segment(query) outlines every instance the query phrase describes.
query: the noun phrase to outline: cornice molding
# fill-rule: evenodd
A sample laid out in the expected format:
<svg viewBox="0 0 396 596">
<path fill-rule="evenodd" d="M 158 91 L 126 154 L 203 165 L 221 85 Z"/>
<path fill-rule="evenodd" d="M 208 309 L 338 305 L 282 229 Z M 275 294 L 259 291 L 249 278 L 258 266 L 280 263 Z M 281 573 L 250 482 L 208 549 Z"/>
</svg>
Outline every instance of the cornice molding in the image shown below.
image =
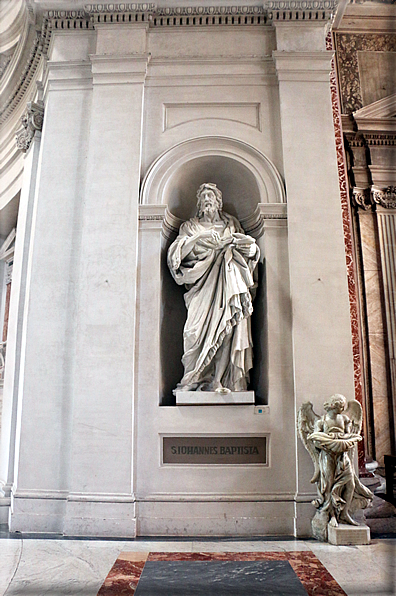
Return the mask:
<svg viewBox="0 0 396 596">
<path fill-rule="evenodd" d="M 44 19 L 41 31 L 37 31 L 27 60 L 20 75 L 8 94 L 0 108 L 0 125 L 4 123 L 7 119 L 15 110 L 20 103 L 24 95 L 34 78 L 43 56 L 47 53 L 51 32 L 48 24 L 48 20 Z"/>
<path fill-rule="evenodd" d="M 261 6 L 188 6 L 184 7 L 161 7 L 155 12 L 159 16 L 172 16 L 215 15 L 252 15 L 265 14 L 265 9 Z"/>
<path fill-rule="evenodd" d="M 268 0 L 264 3 L 264 7 L 268 10 L 287 10 L 291 11 L 298 10 L 334 10 L 337 8 L 338 2 L 337 0 Z"/>
<path fill-rule="evenodd" d="M 271 21 L 298 21 L 307 25 L 329 19 L 336 6 L 336 0 L 269 0 L 262 6 L 244 5 L 226 6 L 217 5 L 211 6 L 197 6 L 159 7 L 154 3 L 120 3 L 86 4 L 76 10 L 49 10 L 43 13 L 41 31 L 37 31 L 36 36 L 32 44 L 29 56 L 17 80 L 4 94 L 5 98 L 0 110 L 0 125 L 6 121 L 20 103 L 46 57 L 51 37 L 52 31 L 77 31 L 95 28 L 101 24 L 146 23 L 151 27 L 232 26 L 255 26 L 270 25 Z"/>
<path fill-rule="evenodd" d="M 338 4 L 338 0 L 268 0 L 264 2 L 264 7 L 268 14 L 268 18 L 277 23 L 281 22 L 296 21 L 307 25 L 311 25 L 321 21 L 328 21 L 334 17 Z"/>
<path fill-rule="evenodd" d="M 86 4 L 84 7 L 86 14 L 113 13 L 130 13 L 143 12 L 148 13 L 156 11 L 156 3 L 112 3 L 110 4 Z"/>
<path fill-rule="evenodd" d="M 368 147 L 383 146 L 390 146 L 394 147 L 396 144 L 396 129 L 395 132 L 391 131 L 372 133 L 374 132 L 365 132 L 363 136 L 365 140 Z"/>
<path fill-rule="evenodd" d="M 392 118 L 396 116 L 396 92 L 386 97 L 378 100 L 372 103 L 361 108 L 353 113 L 355 120 L 360 119 L 374 119 L 384 119 Z"/>
</svg>

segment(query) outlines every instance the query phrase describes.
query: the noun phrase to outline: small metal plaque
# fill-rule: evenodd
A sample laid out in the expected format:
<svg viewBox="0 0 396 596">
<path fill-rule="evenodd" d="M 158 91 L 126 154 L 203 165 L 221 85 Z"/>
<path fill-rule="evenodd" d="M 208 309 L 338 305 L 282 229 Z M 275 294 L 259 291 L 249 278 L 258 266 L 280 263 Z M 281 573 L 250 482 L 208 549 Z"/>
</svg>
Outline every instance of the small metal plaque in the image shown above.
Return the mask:
<svg viewBox="0 0 396 596">
<path fill-rule="evenodd" d="M 199 465 L 222 464 L 241 465 L 258 464 L 267 465 L 267 436 L 202 436 L 198 437 L 190 436 L 163 436 L 163 464 L 180 464 Z"/>
</svg>

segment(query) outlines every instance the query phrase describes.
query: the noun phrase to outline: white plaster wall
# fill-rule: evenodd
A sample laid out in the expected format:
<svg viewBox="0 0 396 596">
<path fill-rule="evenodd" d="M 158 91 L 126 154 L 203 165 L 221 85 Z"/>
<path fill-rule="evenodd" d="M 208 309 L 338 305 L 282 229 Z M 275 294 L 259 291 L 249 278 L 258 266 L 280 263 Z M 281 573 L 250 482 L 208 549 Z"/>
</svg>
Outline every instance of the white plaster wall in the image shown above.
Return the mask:
<svg viewBox="0 0 396 596">
<path fill-rule="evenodd" d="M 294 408 L 292 384 L 286 220 L 280 220 L 280 224 L 266 227 L 260 242 L 270 290 L 267 299 L 271 369 L 267 371 L 268 352 L 259 364 L 268 383 L 269 411 L 256 415 L 254 406 L 190 407 L 159 406 L 162 395 L 159 342 L 161 338 L 161 261 L 160 254 L 167 246 L 161 238 L 161 222 L 142 221 L 139 251 L 139 331 L 137 348 L 138 390 L 136 453 L 136 491 L 139 534 L 177 534 L 288 533 L 293 531 L 294 506 L 292 502 L 296 488 L 295 468 Z M 272 28 L 255 27 L 228 31 L 204 29 L 171 31 L 167 29 L 150 31 L 149 45 L 152 55 L 147 75 L 144 120 L 143 174 L 161 153 L 189 139 L 206 137 L 235 139 L 263 153 L 279 171 L 283 171 L 278 91 L 271 55 L 274 39 Z M 206 434 L 230 435 L 263 433 L 269 436 L 270 466 L 170 466 L 161 464 L 161 438 L 163 434 Z M 195 193 L 183 172 L 196 180 L 201 168 L 199 160 L 184 163 L 165 184 L 167 200 L 173 201 L 172 189 L 188 185 L 191 197 L 180 194 L 189 205 L 185 208 L 178 204 L 175 215 L 186 218 L 194 215 Z M 230 143 L 229 165 L 217 158 L 215 149 L 206 167 L 218 181 L 228 170 L 230 179 L 240 166 L 240 187 L 252 184 L 239 164 Z M 243 193 L 232 196 L 231 206 L 238 217 L 251 215 L 260 198 L 246 210 Z M 163 197 L 151 195 L 143 199 L 149 203 L 163 203 Z M 228 184 L 225 184 L 223 199 L 226 205 Z M 192 148 L 186 144 L 184 150 L 187 157 Z M 170 275 L 165 266 L 162 275 Z M 219 170 L 210 166 L 218 163 Z"/>
<path fill-rule="evenodd" d="M 220 136 L 230 136 L 246 142 L 260 150 L 283 172 L 281 139 L 279 121 L 279 104 L 277 83 L 271 54 L 274 42 L 274 31 L 269 27 L 256 26 L 231 30 L 218 30 L 208 27 L 175 30 L 168 28 L 149 30 L 149 50 L 152 55 L 147 76 L 144 121 L 144 145 L 142 167 L 144 175 L 154 160 L 164 151 L 178 143 L 190 138 L 215 135 Z M 167 115 L 173 109 L 178 109 L 179 126 L 167 127 Z M 257 107 L 259 116 L 255 123 L 251 112 Z M 201 116 L 196 117 L 201 107 Z M 245 105 L 245 114 L 241 111 Z"/>
<path fill-rule="evenodd" d="M 53 35 L 49 57 L 45 115 L 27 267 L 17 411 L 15 480 L 11 530 L 50 531 L 84 535 L 133 536 L 137 534 L 286 534 L 307 532 L 311 464 L 306 454 L 296 461 L 295 410 L 300 401 L 311 397 L 318 406 L 329 391 L 351 391 L 352 371 L 345 265 L 328 81 L 329 58 L 319 45 L 318 27 L 298 45 L 300 26 L 296 27 L 294 43 L 289 29 L 279 36 L 276 54 L 273 26 L 172 28 L 116 24 L 97 27 L 95 31 L 60 31 Z M 160 333 L 162 300 L 161 265 L 166 243 L 162 235 L 165 201 L 154 193 L 139 209 L 139 184 L 161 154 L 184 142 L 199 137 L 229 139 L 231 168 L 235 142 L 250 146 L 254 161 L 269 159 L 273 169 L 286 177 L 288 208 L 279 212 L 280 193 L 262 210 L 264 233 L 259 241 L 264 255 L 268 351 L 262 363 L 267 377 L 269 410 L 259 416 L 252 406 L 202 407 L 161 407 Z M 269 438 L 269 466 L 195 467 L 161 465 L 160 436 L 164 434 L 266 434 Z M 182 169 L 170 177 L 173 185 L 183 182 Z M 264 202 L 279 189 L 275 182 Z M 258 197 L 264 179 L 257 176 Z M 244 211 L 235 198 L 236 215 Z M 252 189 L 253 166 L 247 178 Z"/>
</svg>

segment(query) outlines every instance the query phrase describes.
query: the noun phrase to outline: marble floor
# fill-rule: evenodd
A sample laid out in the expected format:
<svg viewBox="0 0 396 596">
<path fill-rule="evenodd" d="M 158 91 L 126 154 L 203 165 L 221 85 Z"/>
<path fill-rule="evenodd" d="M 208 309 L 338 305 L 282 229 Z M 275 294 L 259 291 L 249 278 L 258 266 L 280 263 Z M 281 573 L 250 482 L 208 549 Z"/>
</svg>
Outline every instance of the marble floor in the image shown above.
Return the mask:
<svg viewBox="0 0 396 596">
<path fill-rule="evenodd" d="M 383 538 L 373 539 L 369 546 L 338 547 L 313 541 L 264 539 L 245 540 L 227 539 L 195 540 L 159 539 L 115 540 L 83 540 L 30 537 L 16 538 L 0 534 L 0 595 L 7 596 L 96 596 L 100 590 L 102 594 L 133 594 L 134 591 L 106 590 L 104 583 L 119 556 L 137 560 L 168 560 L 183 559 L 182 553 L 195 553 L 184 557 L 184 561 L 208 559 L 206 555 L 198 557 L 197 553 L 211 553 L 210 559 L 255 561 L 259 553 L 269 560 L 319 561 L 318 567 L 323 568 L 329 579 L 327 589 L 319 587 L 308 592 L 317 596 L 337 596 L 344 591 L 347 596 L 390 596 L 396 594 L 396 539 Z M 202 592 L 162 589 L 158 592 L 158 596 L 185 596 Z M 237 563 L 233 570 L 240 574 L 254 570 L 254 563 Z M 143 590 L 151 582 L 146 577 L 136 591 L 136 596 L 157 593 Z M 249 587 L 233 592 L 225 587 L 215 594 L 244 594 L 250 596 Z M 251 587 L 251 594 L 279 594 L 275 591 L 254 592 Z M 183 573 L 192 573 L 188 565 L 183 564 Z M 305 573 L 311 574 L 309 565 L 305 565 Z M 211 596 L 211 591 L 206 589 L 206 596 Z M 293 596 L 301 592 L 288 591 Z M 228 552 L 228 556 L 215 554 Z M 278 567 L 289 563 L 277 563 Z M 342 590 L 330 587 L 338 585 Z M 273 569 L 268 562 L 268 570 Z M 220 562 L 217 569 L 221 570 Z"/>
</svg>

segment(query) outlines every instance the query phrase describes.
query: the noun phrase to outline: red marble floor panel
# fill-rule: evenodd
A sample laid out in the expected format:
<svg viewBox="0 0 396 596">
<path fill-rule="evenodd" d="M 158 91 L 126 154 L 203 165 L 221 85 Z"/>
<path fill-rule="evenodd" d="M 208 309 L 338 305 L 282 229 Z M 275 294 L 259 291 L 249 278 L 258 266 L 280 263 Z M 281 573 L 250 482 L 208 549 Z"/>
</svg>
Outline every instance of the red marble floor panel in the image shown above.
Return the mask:
<svg viewBox="0 0 396 596">
<path fill-rule="evenodd" d="M 144 567 L 145 561 L 258 561 L 288 561 L 307 592 L 309 596 L 346 596 L 346 594 L 314 554 L 310 551 L 292 551 L 288 552 L 239 552 L 235 553 L 179 552 L 163 553 L 159 552 L 143 553 L 134 552 L 128 553 L 121 553 L 105 580 L 103 585 L 98 593 L 98 596 L 133 596 L 137 586 Z"/>
<path fill-rule="evenodd" d="M 97 596 L 133 596 L 143 570 L 148 553 L 143 553 L 134 552 L 130 553 L 121 553 L 119 557 L 115 562 L 99 591 Z"/>
<path fill-rule="evenodd" d="M 323 565 L 311 551 L 303 551 L 301 552 L 292 552 L 286 553 L 287 559 L 306 590 L 309 596 L 346 596 L 346 594 Z"/>
</svg>

